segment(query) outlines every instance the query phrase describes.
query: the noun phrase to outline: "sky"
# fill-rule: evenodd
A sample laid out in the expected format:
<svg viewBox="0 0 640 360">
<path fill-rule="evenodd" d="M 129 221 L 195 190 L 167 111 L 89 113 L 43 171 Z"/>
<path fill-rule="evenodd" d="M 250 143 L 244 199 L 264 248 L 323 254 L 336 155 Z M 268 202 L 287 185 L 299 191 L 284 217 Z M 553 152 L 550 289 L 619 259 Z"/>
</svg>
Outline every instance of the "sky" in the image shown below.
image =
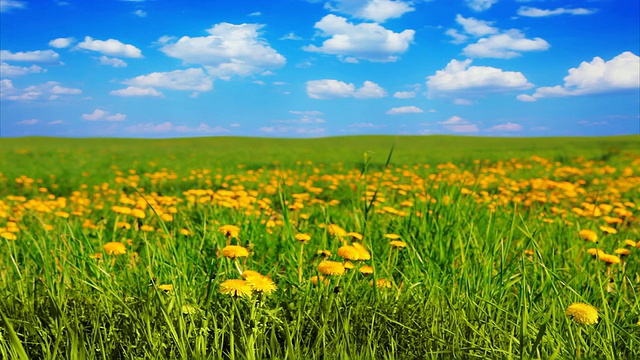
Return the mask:
<svg viewBox="0 0 640 360">
<path fill-rule="evenodd" d="M 448 134 L 486 136 L 596 136 L 640 133 L 640 1 L 634 0 L 259 0 L 205 1 L 167 0 L 0 0 L 0 136 L 115 137 L 155 138 L 205 136 L 314 137 L 368 134 L 414 135 Z"/>
</svg>

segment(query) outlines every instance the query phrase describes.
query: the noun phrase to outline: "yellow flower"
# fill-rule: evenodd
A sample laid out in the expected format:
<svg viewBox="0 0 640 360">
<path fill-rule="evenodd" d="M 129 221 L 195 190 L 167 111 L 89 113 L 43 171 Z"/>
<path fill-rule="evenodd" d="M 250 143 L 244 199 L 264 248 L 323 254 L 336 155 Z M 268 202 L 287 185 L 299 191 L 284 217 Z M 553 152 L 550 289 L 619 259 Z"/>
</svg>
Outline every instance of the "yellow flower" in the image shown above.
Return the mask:
<svg viewBox="0 0 640 360">
<path fill-rule="evenodd" d="M 327 284 L 328 283 L 328 279 L 326 279 L 322 276 L 321 275 L 319 276 L 314 276 L 310 278 L 311 283 L 314 285 L 316 285 L 320 282 Z"/>
<path fill-rule="evenodd" d="M 593 256 L 593 257 L 605 255 L 606 253 L 603 251 L 599 249 L 593 248 L 589 248 L 587 251 L 587 253 Z"/>
<path fill-rule="evenodd" d="M 344 229 L 339 226 L 335 224 L 330 224 L 327 228 L 330 234 L 333 235 L 340 237 L 347 235 L 347 233 Z"/>
<path fill-rule="evenodd" d="M 360 253 L 358 249 L 353 246 L 348 245 L 344 245 L 338 249 L 338 256 L 339 256 L 347 260 L 354 260 L 352 261 L 360 260 Z"/>
<path fill-rule="evenodd" d="M 146 217 L 146 213 L 141 209 L 139 209 L 135 208 L 137 209 L 132 209 L 130 214 L 135 217 L 138 218 L 142 219 Z"/>
<path fill-rule="evenodd" d="M 571 317 L 573 321 L 579 324 L 589 325 L 597 323 L 599 318 L 597 309 L 594 307 L 588 304 L 577 302 L 570 305 L 566 310 L 566 316 Z"/>
<path fill-rule="evenodd" d="M 401 239 L 401 236 L 396 234 L 385 234 L 384 237 L 390 240 L 397 240 Z"/>
<path fill-rule="evenodd" d="M 593 231 L 588 229 L 583 229 L 585 230 L 581 230 L 579 234 L 584 240 L 595 242 L 598 240 L 598 236 L 596 232 Z"/>
<path fill-rule="evenodd" d="M 247 257 L 249 254 L 247 249 L 241 246 L 234 245 L 231 245 L 224 247 L 221 252 L 224 257 L 231 258 Z"/>
<path fill-rule="evenodd" d="M 310 235 L 302 233 L 300 233 L 295 235 L 295 240 L 300 241 L 298 242 L 304 243 L 308 242 L 311 238 Z"/>
<path fill-rule="evenodd" d="M 16 235 L 12 233 L 7 231 L 4 231 L 0 233 L 0 237 L 4 238 L 8 240 L 16 240 L 17 238 L 17 236 Z"/>
<path fill-rule="evenodd" d="M 174 288 L 172 284 L 163 284 L 158 286 L 158 289 L 168 293 L 169 292 L 173 291 Z"/>
<path fill-rule="evenodd" d="M 126 248 L 124 244 L 119 242 L 109 242 L 105 244 L 104 243 L 103 247 L 106 253 L 110 255 L 121 255 L 126 253 Z"/>
<path fill-rule="evenodd" d="M 622 257 L 630 255 L 631 251 L 629 249 L 623 248 L 619 248 L 614 251 L 615 254 L 620 256 Z"/>
<path fill-rule="evenodd" d="M 399 249 L 404 248 L 408 245 L 403 241 L 399 240 L 391 240 L 389 244 L 393 247 L 397 248 Z"/>
<path fill-rule="evenodd" d="M 317 255 L 319 255 L 325 258 L 331 257 L 332 255 L 332 253 L 328 250 L 318 250 L 317 253 Z"/>
<path fill-rule="evenodd" d="M 601 230 L 607 234 L 617 234 L 617 230 L 615 228 L 607 226 L 600 226 L 600 230 Z"/>
<path fill-rule="evenodd" d="M 355 265 L 349 261 L 347 261 L 343 263 L 343 267 L 344 266 L 346 270 L 350 270 L 355 268 Z"/>
<path fill-rule="evenodd" d="M 361 240 L 363 239 L 363 235 L 359 233 L 355 232 L 349 232 L 345 235 L 352 237 L 355 240 Z"/>
<path fill-rule="evenodd" d="M 253 291 L 260 292 L 265 294 L 269 294 L 278 289 L 273 280 L 266 276 L 259 274 L 253 275 L 246 276 L 246 280 L 250 286 Z"/>
<path fill-rule="evenodd" d="M 326 260 L 321 262 L 320 263 L 317 268 L 319 272 L 325 275 L 340 275 L 344 274 L 345 270 L 345 268 L 342 263 L 334 261 Z"/>
<path fill-rule="evenodd" d="M 630 247 L 632 248 L 637 246 L 637 243 L 635 241 L 628 239 L 624 241 L 625 245 L 625 246 Z"/>
<path fill-rule="evenodd" d="M 374 270 L 373 267 L 372 267 L 368 265 L 365 265 L 359 268 L 359 272 L 363 274 L 364 275 L 368 275 L 373 274 Z"/>
<path fill-rule="evenodd" d="M 242 272 L 241 276 L 246 279 L 247 278 L 251 276 L 265 276 L 254 270 L 246 270 Z"/>
<path fill-rule="evenodd" d="M 242 296 L 247 296 L 247 297 L 251 295 L 252 289 L 250 285 L 244 280 L 236 279 L 227 280 L 220 284 L 220 293 L 230 295 L 235 297 Z"/>
<path fill-rule="evenodd" d="M 180 231 L 181 234 L 187 236 L 191 235 L 191 233 L 188 229 L 182 228 Z"/>
<path fill-rule="evenodd" d="M 357 242 L 352 243 L 353 247 L 357 249 L 359 253 L 360 260 L 369 260 L 371 259 L 371 255 L 369 252 L 364 246 Z"/>
<path fill-rule="evenodd" d="M 376 286 L 381 289 L 390 288 L 392 287 L 392 285 L 390 281 L 386 279 L 382 278 L 376 281 Z M 369 285 L 373 285 L 373 280 L 371 280 Z"/>
<path fill-rule="evenodd" d="M 222 233 L 227 237 L 232 238 L 237 238 L 239 235 L 239 231 L 240 231 L 239 227 L 232 225 L 223 225 L 225 226 L 221 226 L 218 230 Z"/>
<path fill-rule="evenodd" d="M 621 259 L 617 256 L 609 254 L 600 254 L 599 257 L 600 260 L 603 261 L 609 265 L 617 264 L 621 262 Z"/>
</svg>

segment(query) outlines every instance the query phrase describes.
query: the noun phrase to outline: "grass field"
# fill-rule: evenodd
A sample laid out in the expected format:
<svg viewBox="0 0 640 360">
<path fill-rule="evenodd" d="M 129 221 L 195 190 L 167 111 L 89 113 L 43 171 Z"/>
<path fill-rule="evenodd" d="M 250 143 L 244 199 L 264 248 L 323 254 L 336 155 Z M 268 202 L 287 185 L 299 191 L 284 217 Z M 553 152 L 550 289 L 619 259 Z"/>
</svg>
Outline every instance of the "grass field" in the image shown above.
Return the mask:
<svg viewBox="0 0 640 360">
<path fill-rule="evenodd" d="M 640 136 L 589 138 L 497 138 L 360 136 L 319 139 L 206 138 L 161 140 L 28 138 L 0 140 L 0 359 L 278 359 L 569 358 L 640 359 Z"/>
</svg>

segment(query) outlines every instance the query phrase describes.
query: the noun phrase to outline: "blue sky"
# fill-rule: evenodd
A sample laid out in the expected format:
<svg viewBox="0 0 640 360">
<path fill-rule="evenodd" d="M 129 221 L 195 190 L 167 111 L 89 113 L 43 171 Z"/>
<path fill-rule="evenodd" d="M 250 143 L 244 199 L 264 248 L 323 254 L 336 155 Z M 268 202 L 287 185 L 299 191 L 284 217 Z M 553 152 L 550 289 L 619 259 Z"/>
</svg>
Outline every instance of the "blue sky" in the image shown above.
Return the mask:
<svg viewBox="0 0 640 360">
<path fill-rule="evenodd" d="M 638 0 L 443 0 L 421 1 L 381 0 L 281 0 L 275 1 L 99 0 L 0 0 L 0 113 L 2 138 L 36 135 L 72 137 L 150 137 L 225 136 L 312 137 L 364 134 L 452 134 L 502 136 L 565 136 L 639 134 L 640 118 L 640 8 Z"/>
</svg>

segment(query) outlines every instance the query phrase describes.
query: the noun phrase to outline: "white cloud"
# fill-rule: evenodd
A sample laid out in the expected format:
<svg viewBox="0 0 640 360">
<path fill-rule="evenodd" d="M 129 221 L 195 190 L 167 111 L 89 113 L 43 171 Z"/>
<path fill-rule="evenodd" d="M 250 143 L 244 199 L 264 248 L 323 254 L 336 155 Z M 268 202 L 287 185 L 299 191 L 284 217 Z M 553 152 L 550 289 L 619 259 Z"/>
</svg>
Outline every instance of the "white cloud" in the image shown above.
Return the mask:
<svg viewBox="0 0 640 360">
<path fill-rule="evenodd" d="M 266 127 L 261 127 L 259 130 L 264 133 L 271 134 L 282 134 L 280 135 L 289 134 L 303 135 L 309 136 L 320 135 L 325 133 L 325 128 L 315 127 L 306 127 L 284 126 L 270 126 Z"/>
<path fill-rule="evenodd" d="M 146 17 L 147 15 L 148 14 L 144 11 L 139 9 L 133 12 L 133 14 L 137 16 L 143 18 L 141 17 Z"/>
<path fill-rule="evenodd" d="M 253 12 L 248 15 L 252 17 L 258 16 L 260 16 L 263 14 L 260 12 Z"/>
<path fill-rule="evenodd" d="M 532 17 L 543 17 L 559 15 L 565 14 L 574 15 L 588 15 L 593 14 L 597 11 L 595 9 L 577 8 L 567 9 L 569 8 L 557 8 L 552 10 L 548 10 L 531 7 L 524 6 L 519 8 L 517 12 L 519 16 Z"/>
<path fill-rule="evenodd" d="M 377 62 L 392 62 L 398 59 L 398 54 L 404 53 L 412 42 L 416 31 L 407 29 L 399 33 L 388 30 L 376 23 L 363 23 L 355 25 L 344 18 L 329 13 L 313 26 L 320 30 L 322 36 L 331 38 L 324 41 L 321 47 L 313 45 L 303 47 L 304 51 L 316 52 L 334 55 L 347 62 L 356 62 L 361 59 Z"/>
<path fill-rule="evenodd" d="M 66 122 L 62 120 L 53 120 L 55 121 L 51 121 L 46 124 L 50 125 L 57 125 L 66 124 Z"/>
<path fill-rule="evenodd" d="M 459 32 L 458 30 L 454 29 L 449 29 L 444 33 L 447 35 L 453 38 L 451 42 L 455 44 L 460 44 L 465 42 L 468 40 L 468 36 L 465 35 Z"/>
<path fill-rule="evenodd" d="M 324 7 L 331 11 L 346 14 L 356 18 L 371 20 L 381 23 L 391 18 L 397 18 L 408 12 L 416 10 L 411 5 L 411 1 L 391 0 L 335 0 L 326 2 Z"/>
<path fill-rule="evenodd" d="M 9 12 L 14 9 L 22 9 L 26 8 L 26 4 L 24 1 L 8 0 L 0 0 L 0 13 Z"/>
<path fill-rule="evenodd" d="M 312 110 L 308 111 L 302 111 L 292 110 L 288 112 L 291 114 L 301 115 L 314 116 L 318 116 L 323 115 L 323 112 L 319 111 Z"/>
<path fill-rule="evenodd" d="M 365 81 L 362 87 L 356 89 L 354 84 L 331 79 L 324 79 L 322 80 L 314 80 L 306 82 L 306 90 L 309 97 L 313 99 L 327 99 L 352 97 L 361 99 L 386 97 L 386 91 L 378 85 L 370 81 Z"/>
<path fill-rule="evenodd" d="M 498 58 L 507 59 L 516 57 L 521 55 L 521 52 L 532 51 L 542 51 L 546 50 L 551 46 L 543 39 L 538 37 L 533 39 L 527 39 L 518 29 L 511 29 L 499 34 L 492 35 L 488 37 L 479 39 L 476 44 L 469 44 L 463 49 L 463 53 L 468 57 L 489 58 Z"/>
<path fill-rule="evenodd" d="M 29 86 L 23 89 L 15 88 L 10 80 L 6 79 L 1 81 L 0 94 L 3 99 L 14 101 L 31 101 L 43 99 L 55 100 L 61 95 L 77 95 L 83 92 L 79 89 L 69 88 L 60 86 L 58 82 L 51 81 L 41 84 Z"/>
<path fill-rule="evenodd" d="M 351 128 L 376 128 L 385 127 L 382 125 L 377 125 L 373 123 L 367 122 L 363 122 L 359 123 L 353 123 L 348 126 Z"/>
<path fill-rule="evenodd" d="M 111 91 L 110 94 L 113 95 L 125 97 L 136 97 L 143 96 L 162 97 L 163 95 L 162 93 L 150 87 L 143 87 L 145 88 L 130 86 L 128 88 Z"/>
<path fill-rule="evenodd" d="M 465 119 L 458 116 L 453 116 L 448 119 L 438 123 L 446 129 L 458 133 L 474 133 L 479 131 L 477 125 L 470 123 Z"/>
<path fill-rule="evenodd" d="M 498 68 L 483 66 L 470 66 L 472 60 L 468 59 L 464 61 L 460 61 L 453 59 L 447 65 L 445 69 L 436 71 L 435 75 L 427 76 L 427 85 L 429 98 L 439 95 L 457 95 L 464 94 L 475 95 L 492 92 L 502 92 L 527 89 L 533 87 L 521 72 L 505 71 Z"/>
<path fill-rule="evenodd" d="M 40 123 L 40 121 L 36 119 L 28 119 L 16 123 L 16 124 L 23 125 L 34 125 Z"/>
<path fill-rule="evenodd" d="M 302 40 L 302 38 L 294 33 L 295 32 L 291 32 L 279 38 L 279 40 Z"/>
<path fill-rule="evenodd" d="M 118 40 L 113 39 L 103 40 L 95 40 L 88 36 L 86 36 L 83 42 L 79 43 L 76 47 L 77 49 L 81 49 L 99 52 L 105 55 L 111 56 L 131 58 L 142 58 L 141 50 L 132 45 L 123 43 Z"/>
<path fill-rule="evenodd" d="M 473 105 L 473 101 L 466 99 L 462 98 L 458 98 L 453 100 L 453 103 L 457 105 L 462 105 L 466 106 Z"/>
<path fill-rule="evenodd" d="M 99 59 L 100 64 L 115 67 L 126 67 L 127 63 L 124 61 L 120 59 L 116 58 L 110 58 L 106 56 L 102 55 Z"/>
<path fill-rule="evenodd" d="M 0 50 L 0 57 L 4 61 L 19 61 L 29 62 L 48 63 L 55 64 L 59 63 L 59 54 L 52 50 L 40 50 L 24 52 L 19 52 L 13 53 L 9 51 L 5 50 Z"/>
<path fill-rule="evenodd" d="M 494 22 L 479 20 L 471 17 L 465 18 L 458 13 L 456 17 L 456 22 L 461 25 L 466 33 L 473 36 L 478 37 L 494 34 L 498 33 L 498 29 L 492 26 Z"/>
<path fill-rule="evenodd" d="M 83 114 L 82 117 L 84 120 L 93 121 L 122 121 L 126 119 L 126 115 L 119 113 L 112 115 L 108 112 L 104 110 L 99 109 L 95 109 L 93 113 L 89 114 Z"/>
<path fill-rule="evenodd" d="M 200 68 L 190 68 L 185 70 L 177 70 L 169 72 L 156 72 L 146 75 L 139 76 L 125 81 L 122 83 L 140 88 L 164 88 L 174 90 L 205 91 L 210 91 L 213 87 L 213 80 Z"/>
<path fill-rule="evenodd" d="M 405 106 L 401 107 L 396 107 L 392 108 L 386 112 L 386 114 L 393 115 L 401 114 L 414 113 L 421 113 L 425 112 L 421 109 L 415 106 Z"/>
<path fill-rule="evenodd" d="M 522 126 L 520 124 L 508 122 L 507 123 L 496 125 L 488 129 L 487 130 L 487 131 L 494 132 L 518 132 L 522 130 Z"/>
<path fill-rule="evenodd" d="M 23 75 L 31 73 L 37 73 L 46 72 L 46 70 L 39 66 L 33 65 L 29 67 L 25 67 L 13 66 L 3 62 L 0 65 L 0 77 L 14 77 Z"/>
<path fill-rule="evenodd" d="M 64 48 L 68 47 L 73 43 L 75 42 L 75 38 L 71 37 L 67 37 L 69 38 L 57 38 L 50 41 L 48 42 L 49 46 L 56 48 Z"/>
<path fill-rule="evenodd" d="M 466 0 L 464 1 L 468 4 L 466 5 L 473 10 L 478 12 L 486 10 L 490 8 L 493 4 L 497 3 L 498 0 Z"/>
<path fill-rule="evenodd" d="M 242 76 L 261 73 L 266 70 L 280 68 L 286 63 L 286 59 L 269 45 L 267 41 L 261 38 L 259 31 L 263 26 L 259 24 L 243 24 L 237 25 L 226 23 L 219 23 L 206 31 L 211 35 L 204 37 L 192 37 L 184 36 L 174 43 L 166 43 L 160 50 L 169 56 L 177 58 L 188 64 L 199 64 L 205 67 L 211 75 L 226 79 L 234 75 Z"/>
<path fill-rule="evenodd" d="M 414 91 L 398 91 L 393 94 L 393 97 L 402 99 L 413 98 L 416 96 L 416 92 Z"/>
<path fill-rule="evenodd" d="M 636 90 L 640 89 L 640 57 L 628 51 L 620 54 L 608 61 L 606 61 L 599 57 L 594 57 L 591 62 L 583 62 L 576 68 L 569 69 L 569 75 L 564 78 L 564 85 L 558 85 L 551 87 L 538 87 L 533 95 L 528 95 L 524 94 L 517 96 L 518 100 L 530 102 L 535 101 L 540 98 L 551 97 L 576 96 L 630 90 Z"/>
<path fill-rule="evenodd" d="M 196 134 L 215 134 L 228 132 L 228 130 L 222 127 L 218 126 L 211 127 L 210 125 L 201 122 L 197 127 L 192 127 L 184 125 L 176 125 L 170 122 L 159 123 L 161 124 L 149 123 L 143 123 L 130 126 L 125 128 L 125 131 L 129 133 L 141 134 L 152 133 L 174 133 L 189 134 L 187 133 Z"/>
</svg>

